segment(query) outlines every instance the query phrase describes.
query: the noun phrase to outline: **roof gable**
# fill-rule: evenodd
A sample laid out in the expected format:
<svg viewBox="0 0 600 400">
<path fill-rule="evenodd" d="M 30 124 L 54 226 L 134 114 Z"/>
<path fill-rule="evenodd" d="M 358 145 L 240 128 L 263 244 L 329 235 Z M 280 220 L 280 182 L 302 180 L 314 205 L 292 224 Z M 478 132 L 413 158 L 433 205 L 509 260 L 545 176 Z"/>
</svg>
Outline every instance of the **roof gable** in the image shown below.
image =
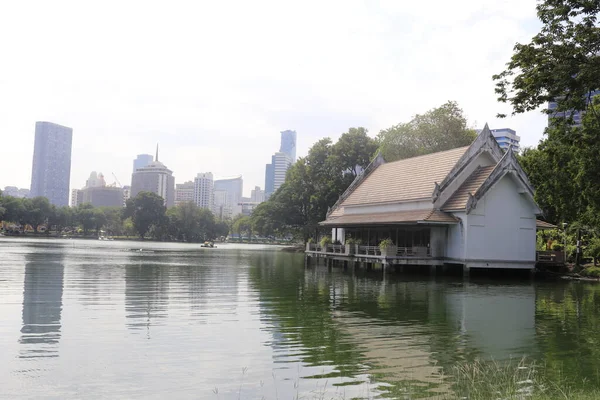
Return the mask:
<svg viewBox="0 0 600 400">
<path fill-rule="evenodd" d="M 468 148 L 454 166 L 439 184 L 436 181 L 435 189 L 433 193 L 433 199 L 434 203 L 439 203 L 438 200 L 444 191 L 451 190 L 451 185 L 472 162 L 477 159 L 478 156 L 484 152 L 486 152 L 497 162 L 503 158 L 503 151 L 492 134 L 487 123 L 486 123 L 484 128 L 474 141 Z M 436 206 L 440 206 L 440 204 L 436 204 Z"/>
<path fill-rule="evenodd" d="M 444 204 L 441 209 L 446 211 L 455 210 L 464 210 L 466 207 L 470 196 L 477 191 L 486 180 L 495 168 L 495 166 L 488 166 L 484 167 L 478 167 L 463 183 Z"/>
<path fill-rule="evenodd" d="M 536 214 L 541 214 L 541 211 L 534 199 L 534 190 L 529 181 L 527 176 L 521 167 L 511 147 L 508 150 L 489 175 L 474 194 L 469 193 L 469 197 L 466 206 L 466 210 L 467 214 L 476 207 L 477 203 L 494 185 L 498 181 L 508 174 L 510 174 L 521 188 L 523 194 L 525 194 L 536 207 Z"/>
</svg>

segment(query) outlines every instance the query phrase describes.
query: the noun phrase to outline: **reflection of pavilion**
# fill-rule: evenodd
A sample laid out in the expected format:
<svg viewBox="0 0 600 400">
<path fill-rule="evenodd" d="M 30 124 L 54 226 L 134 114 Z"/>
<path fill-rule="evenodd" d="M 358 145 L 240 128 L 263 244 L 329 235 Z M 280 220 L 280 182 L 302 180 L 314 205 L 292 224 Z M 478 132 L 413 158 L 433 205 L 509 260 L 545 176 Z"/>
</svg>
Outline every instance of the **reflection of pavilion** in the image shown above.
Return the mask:
<svg viewBox="0 0 600 400">
<path fill-rule="evenodd" d="M 447 309 L 456 322 L 460 334 L 464 339 L 465 345 L 472 348 L 484 357 L 491 357 L 498 360 L 508 359 L 512 357 L 520 358 L 522 354 L 530 355 L 536 344 L 535 335 L 535 288 L 532 284 L 520 285 L 479 285 L 468 282 L 460 292 L 452 292 L 447 294 Z"/>
<path fill-rule="evenodd" d="M 58 357 L 57 345 L 60 338 L 64 267 L 62 263 L 62 255 L 46 255 L 38 260 L 36 255 L 27 255 L 31 260 L 25 264 L 25 272 L 23 298 L 22 326 L 20 342 L 24 347 L 20 356 L 24 358 L 35 357 Z"/>
</svg>

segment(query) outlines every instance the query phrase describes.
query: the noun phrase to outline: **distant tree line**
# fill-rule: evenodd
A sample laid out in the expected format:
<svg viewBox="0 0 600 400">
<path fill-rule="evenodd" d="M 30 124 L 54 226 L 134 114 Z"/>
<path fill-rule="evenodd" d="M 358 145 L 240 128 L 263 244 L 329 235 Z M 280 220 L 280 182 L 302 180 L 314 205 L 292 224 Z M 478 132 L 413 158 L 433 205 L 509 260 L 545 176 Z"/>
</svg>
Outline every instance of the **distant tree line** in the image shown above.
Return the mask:
<svg viewBox="0 0 600 400">
<path fill-rule="evenodd" d="M 0 219 L 6 232 L 14 234 L 24 234 L 28 226 L 36 233 L 73 236 L 77 235 L 86 236 L 94 235 L 99 236 L 103 230 L 110 236 L 137 236 L 141 238 L 151 238 L 156 240 L 175 241 L 200 242 L 228 235 L 229 223 L 225 221 L 217 221 L 210 211 L 198 208 L 194 203 L 185 203 L 167 210 L 161 197 L 153 193 L 141 192 L 134 198 L 128 200 L 126 207 L 94 207 L 90 204 L 83 204 L 76 207 L 58 207 L 51 205 L 46 197 L 20 198 L 5 196 L 0 193 Z"/>
</svg>

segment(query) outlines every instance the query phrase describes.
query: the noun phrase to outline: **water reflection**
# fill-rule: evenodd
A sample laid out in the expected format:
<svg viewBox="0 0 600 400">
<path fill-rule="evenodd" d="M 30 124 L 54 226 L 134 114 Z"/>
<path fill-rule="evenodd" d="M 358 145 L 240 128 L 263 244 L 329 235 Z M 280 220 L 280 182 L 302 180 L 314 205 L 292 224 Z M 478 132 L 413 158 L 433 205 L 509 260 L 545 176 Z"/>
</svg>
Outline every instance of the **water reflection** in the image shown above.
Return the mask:
<svg viewBox="0 0 600 400">
<path fill-rule="evenodd" d="M 23 294 L 22 324 L 20 342 L 23 346 L 20 354 L 20 358 L 49 357 L 58 357 L 58 345 L 61 335 L 61 318 L 64 274 L 63 255 L 58 253 L 39 255 L 29 253 L 25 257 L 26 261 L 24 277 Z"/>
<path fill-rule="evenodd" d="M 157 324 L 168 315 L 169 289 L 169 279 L 168 268 L 160 265 L 152 264 L 144 264 L 140 263 L 139 265 L 130 265 L 125 267 L 125 307 L 126 309 L 127 327 L 135 331 L 144 330 L 148 339 L 151 339 L 151 326 Z"/>
<path fill-rule="evenodd" d="M 294 358 L 307 367 L 318 367 L 325 372 L 302 375 L 304 379 L 336 378 L 336 384 L 371 385 L 380 393 L 393 396 L 410 394 L 417 397 L 431 395 L 431 391 L 448 391 L 449 387 L 442 377 L 453 365 L 480 357 L 503 360 L 515 357 L 538 355 L 535 333 L 536 290 L 530 283 L 473 281 L 450 278 L 429 279 L 417 276 L 384 276 L 364 271 L 329 270 L 324 267 L 311 267 L 303 271 L 290 267 L 295 261 L 279 255 L 274 264 L 256 258 L 250 276 L 259 293 L 265 322 L 273 340 L 268 343 L 275 351 L 275 361 L 289 363 Z"/>
</svg>

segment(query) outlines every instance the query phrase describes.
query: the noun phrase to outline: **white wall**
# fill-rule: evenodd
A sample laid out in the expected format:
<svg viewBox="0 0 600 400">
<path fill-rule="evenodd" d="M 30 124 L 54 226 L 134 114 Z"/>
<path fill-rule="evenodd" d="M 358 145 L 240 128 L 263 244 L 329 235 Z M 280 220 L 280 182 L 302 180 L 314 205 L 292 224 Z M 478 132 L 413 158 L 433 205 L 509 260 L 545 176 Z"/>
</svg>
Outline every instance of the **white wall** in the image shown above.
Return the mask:
<svg viewBox="0 0 600 400">
<path fill-rule="evenodd" d="M 536 228 L 536 221 L 533 202 L 524 195 L 519 193 L 519 187 L 513 179 L 512 175 L 508 174 L 498 181 L 477 204 L 477 206 L 466 216 L 466 259 L 471 260 L 522 261 L 535 262 Z"/>
<path fill-rule="evenodd" d="M 464 222 L 466 218 L 466 213 L 453 213 L 453 215 L 461 221 L 457 224 L 448 226 L 448 229 L 446 239 L 446 257 L 459 261 L 464 260 L 465 256 L 464 249 L 464 243 L 466 235 L 466 225 Z"/>
<path fill-rule="evenodd" d="M 430 232 L 430 249 L 432 257 L 444 257 L 446 253 L 446 226 L 432 226 Z"/>
</svg>

